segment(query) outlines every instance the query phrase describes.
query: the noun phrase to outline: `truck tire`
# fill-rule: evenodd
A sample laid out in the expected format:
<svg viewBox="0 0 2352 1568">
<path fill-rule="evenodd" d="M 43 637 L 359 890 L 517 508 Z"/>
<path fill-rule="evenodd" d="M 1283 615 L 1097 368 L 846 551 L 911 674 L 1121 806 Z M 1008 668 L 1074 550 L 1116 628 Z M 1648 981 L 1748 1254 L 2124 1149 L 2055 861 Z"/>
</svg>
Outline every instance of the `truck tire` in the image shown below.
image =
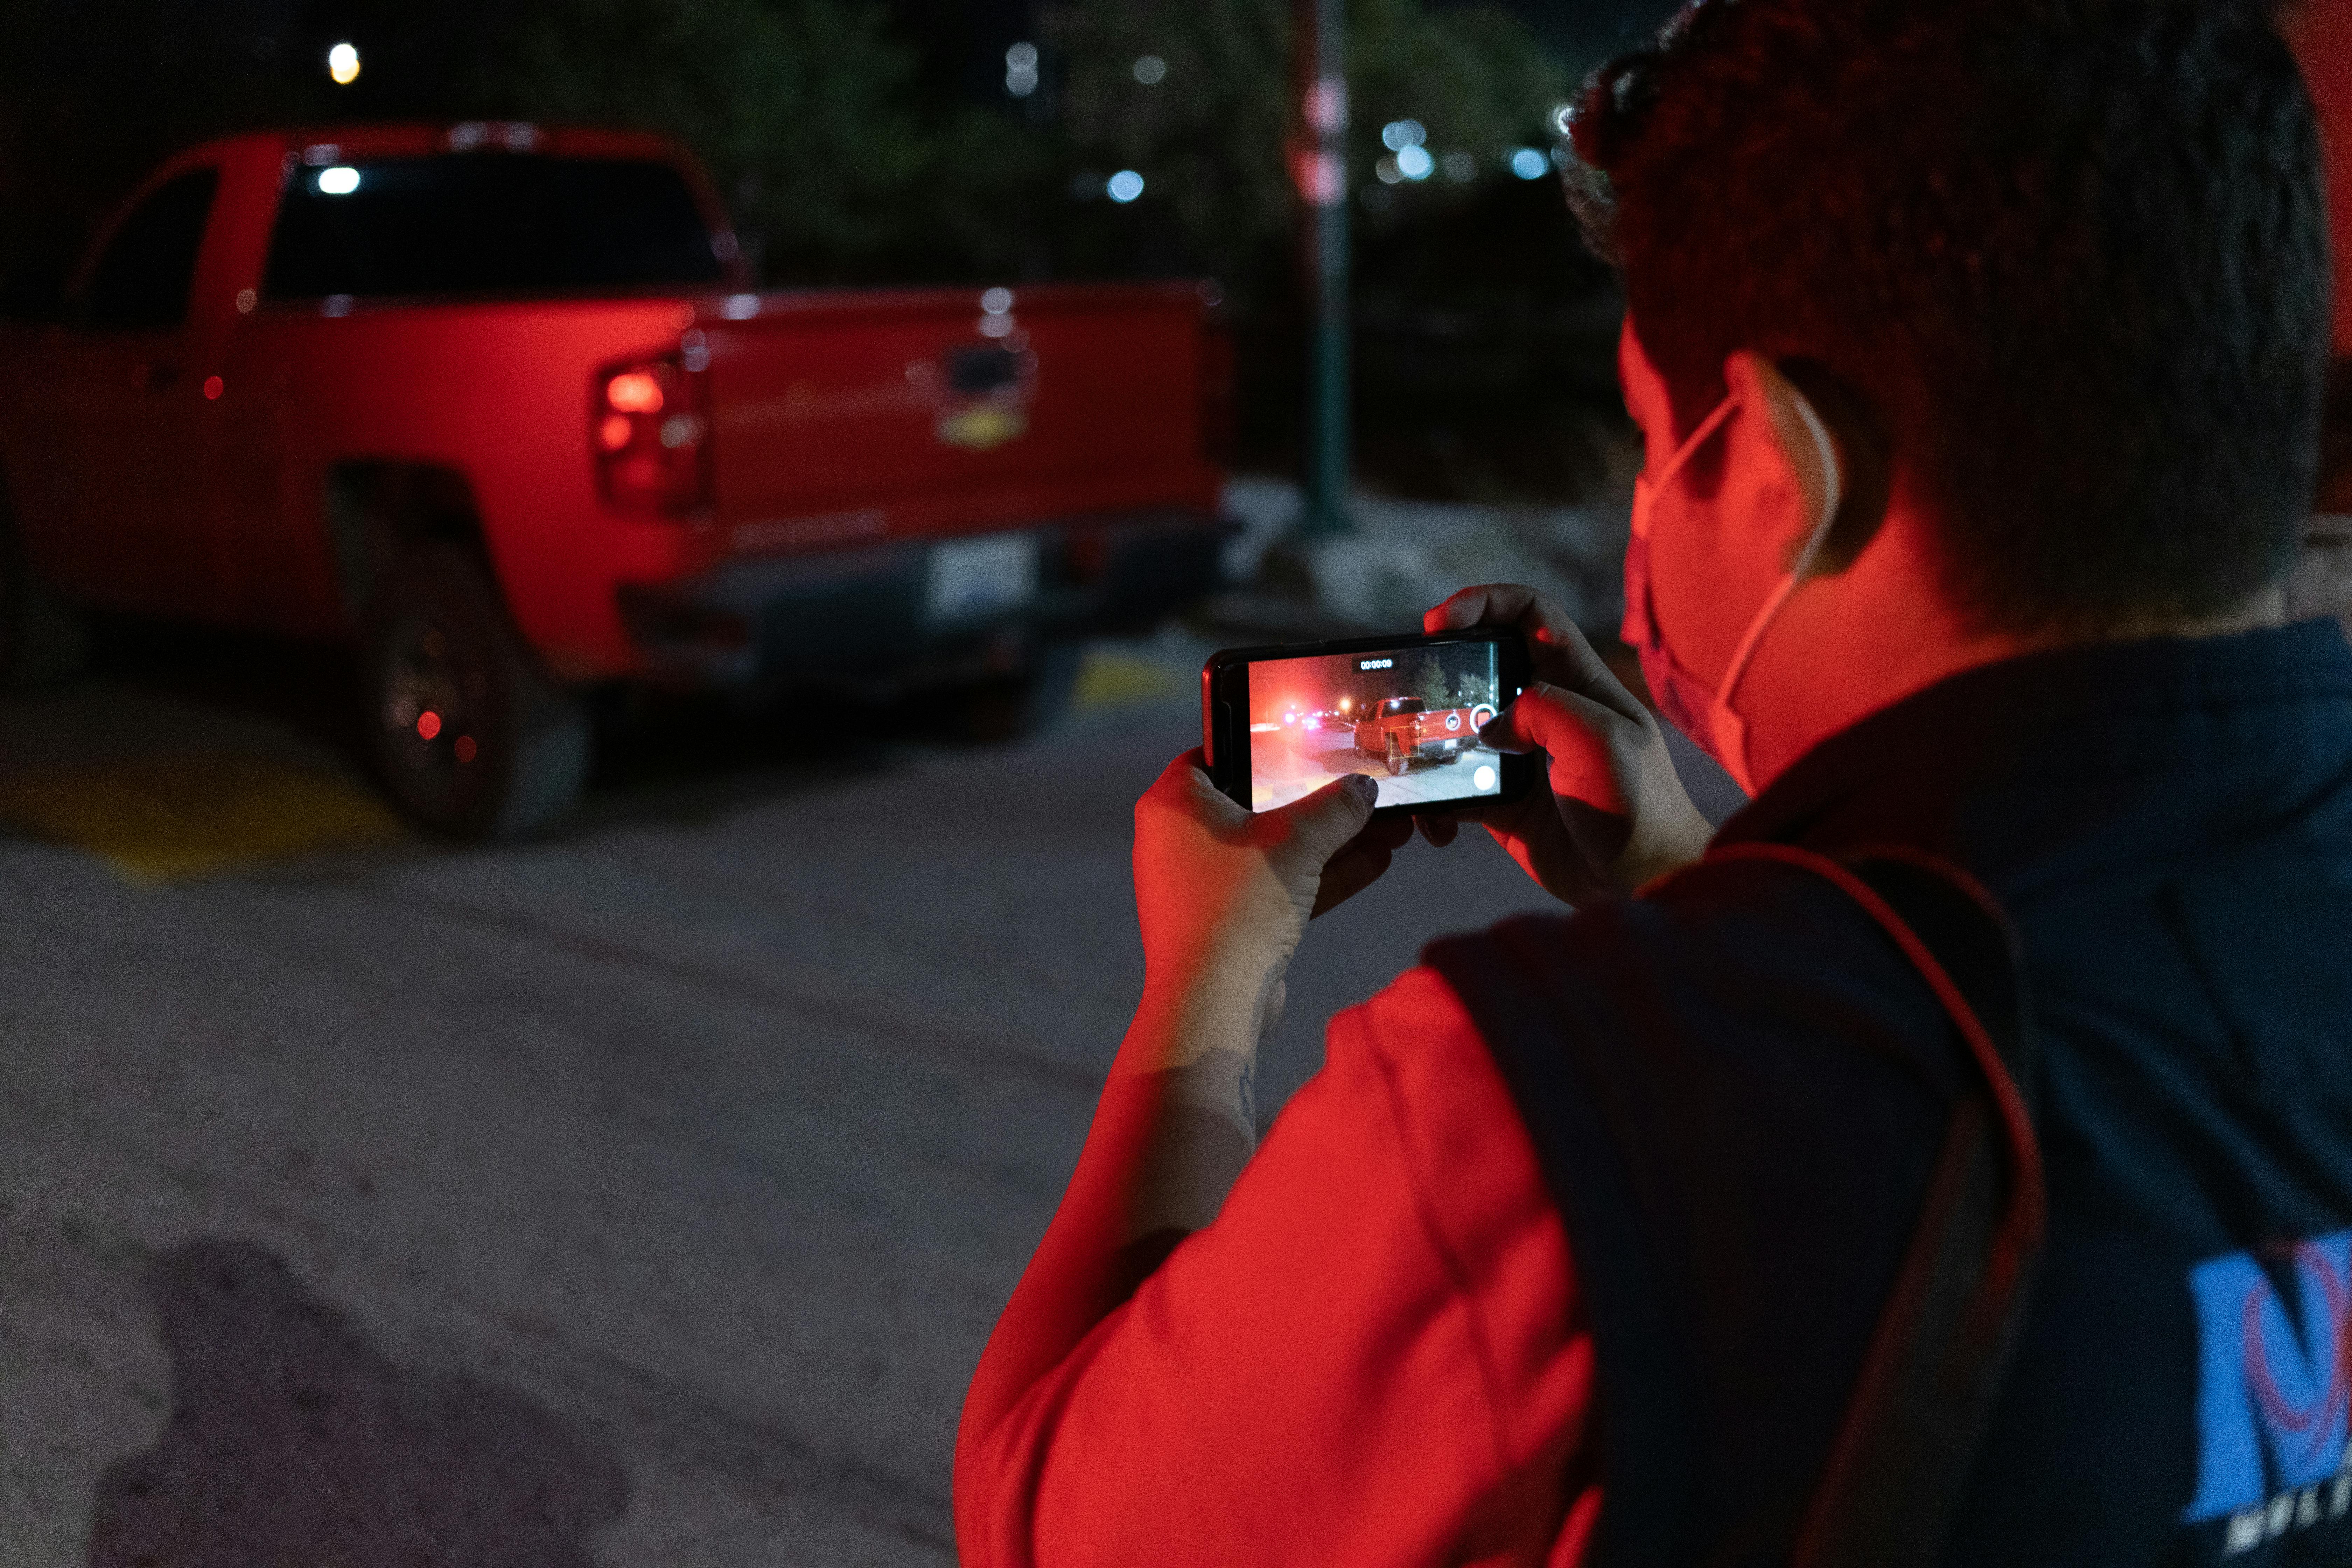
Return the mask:
<svg viewBox="0 0 2352 1568">
<path fill-rule="evenodd" d="M 0 483 L 0 689 L 28 689 L 58 683 L 79 672 L 88 658 L 88 632 L 79 616 L 56 599 L 31 572 L 18 535 L 5 483 Z"/>
<path fill-rule="evenodd" d="M 584 700 L 545 678 L 517 634 L 484 567 L 468 551 L 449 544 L 418 549 L 392 564 L 371 598 L 362 626 L 362 666 L 373 757 L 384 787 L 405 814 L 436 834 L 473 840 L 520 837 L 557 820 L 575 803 L 585 783 L 592 730 Z"/>
<path fill-rule="evenodd" d="M 1402 749 L 1395 731 L 1390 731 L 1387 742 L 1386 767 L 1390 776 L 1401 776 L 1406 773 L 1409 765 L 1409 758 Z"/>
<path fill-rule="evenodd" d="M 1084 661 L 1082 643 L 1047 642 L 1033 651 L 1024 669 L 962 689 L 956 695 L 951 711 L 952 731 L 959 740 L 974 744 L 1007 743 L 1040 732 L 1062 717 L 1072 705 Z"/>
</svg>

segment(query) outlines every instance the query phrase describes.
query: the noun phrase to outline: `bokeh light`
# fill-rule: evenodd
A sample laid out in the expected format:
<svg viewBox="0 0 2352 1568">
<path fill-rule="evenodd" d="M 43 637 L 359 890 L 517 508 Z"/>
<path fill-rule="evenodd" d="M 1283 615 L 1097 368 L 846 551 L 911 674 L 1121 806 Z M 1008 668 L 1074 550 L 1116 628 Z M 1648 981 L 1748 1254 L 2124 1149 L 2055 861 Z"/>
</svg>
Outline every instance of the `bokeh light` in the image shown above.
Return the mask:
<svg viewBox="0 0 2352 1568">
<path fill-rule="evenodd" d="M 638 370 L 614 375 L 606 385 L 606 400 L 611 408 L 623 413 L 656 413 L 663 409 L 665 399 L 660 382 L 652 374 Z"/>
<path fill-rule="evenodd" d="M 1010 96 L 1025 99 L 1036 90 L 1040 83 L 1040 53 L 1034 42 L 1022 41 L 1013 44 L 1005 50 L 1005 90 Z"/>
<path fill-rule="evenodd" d="M 362 69 L 360 55 L 355 46 L 348 42 L 339 42 L 331 47 L 327 57 L 329 73 L 332 80 L 340 85 L 349 85 L 357 79 Z"/>
</svg>

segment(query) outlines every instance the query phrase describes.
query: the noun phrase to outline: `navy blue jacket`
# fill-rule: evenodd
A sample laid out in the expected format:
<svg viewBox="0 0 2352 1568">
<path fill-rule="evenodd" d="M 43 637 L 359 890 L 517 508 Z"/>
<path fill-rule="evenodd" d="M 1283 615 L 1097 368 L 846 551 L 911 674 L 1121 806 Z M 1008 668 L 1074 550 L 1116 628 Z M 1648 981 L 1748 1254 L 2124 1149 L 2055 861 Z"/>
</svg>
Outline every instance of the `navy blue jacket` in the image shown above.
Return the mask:
<svg viewBox="0 0 2352 1568">
<path fill-rule="evenodd" d="M 2021 1338 L 1958 1505 L 1946 1560 L 1955 1564 L 2352 1563 L 2352 652 L 2332 621 L 2241 636 L 2082 647 L 2022 658 L 1947 679 L 1822 742 L 1726 826 L 1718 843 L 1774 842 L 1843 857 L 1894 846 L 1948 859 L 1996 894 L 2021 935 L 2036 1061 L 2028 1089 L 2046 1172 L 2049 1233 Z M 1567 919 L 1521 921 L 1431 950 L 1502 1059 L 1536 1044 L 1560 1067 L 1540 1089 L 1513 1082 L 1538 1140 L 1608 1152 L 1555 1184 L 1596 1333 L 1606 1500 L 1597 1562 L 1783 1562 L 1919 1215 L 1960 1053 L 1950 1021 L 1885 933 L 1821 879 L 1760 862 L 1731 866 Z"/>
</svg>

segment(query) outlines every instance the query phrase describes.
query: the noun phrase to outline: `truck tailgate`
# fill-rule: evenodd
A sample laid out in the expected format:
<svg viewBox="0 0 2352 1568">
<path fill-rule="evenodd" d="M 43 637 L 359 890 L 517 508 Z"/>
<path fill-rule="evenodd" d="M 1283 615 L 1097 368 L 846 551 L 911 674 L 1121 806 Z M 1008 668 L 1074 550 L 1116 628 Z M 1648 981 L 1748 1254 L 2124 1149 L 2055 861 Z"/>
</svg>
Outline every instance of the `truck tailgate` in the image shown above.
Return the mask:
<svg viewBox="0 0 2352 1568">
<path fill-rule="evenodd" d="M 1223 374 L 1204 335 L 1202 293 L 1195 284 L 1052 286 L 1019 290 L 740 295 L 708 302 L 698 313 L 708 350 L 718 513 L 736 552 L 787 552 L 870 539 L 976 532 L 1045 518 L 1162 507 L 1213 510 L 1219 486 L 1203 432 L 1212 377 Z"/>
</svg>

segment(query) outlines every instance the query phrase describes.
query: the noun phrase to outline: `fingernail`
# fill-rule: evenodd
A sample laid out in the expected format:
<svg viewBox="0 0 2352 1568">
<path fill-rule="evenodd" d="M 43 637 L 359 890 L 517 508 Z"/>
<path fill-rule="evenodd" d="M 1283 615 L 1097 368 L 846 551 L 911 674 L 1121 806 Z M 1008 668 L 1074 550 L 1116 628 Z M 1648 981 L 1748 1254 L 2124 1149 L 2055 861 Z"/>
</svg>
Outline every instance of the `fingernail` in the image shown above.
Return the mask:
<svg viewBox="0 0 2352 1568">
<path fill-rule="evenodd" d="M 1350 774 L 1347 785 L 1358 798 L 1369 805 L 1377 801 L 1378 784 L 1373 779 L 1361 773 Z"/>
</svg>

